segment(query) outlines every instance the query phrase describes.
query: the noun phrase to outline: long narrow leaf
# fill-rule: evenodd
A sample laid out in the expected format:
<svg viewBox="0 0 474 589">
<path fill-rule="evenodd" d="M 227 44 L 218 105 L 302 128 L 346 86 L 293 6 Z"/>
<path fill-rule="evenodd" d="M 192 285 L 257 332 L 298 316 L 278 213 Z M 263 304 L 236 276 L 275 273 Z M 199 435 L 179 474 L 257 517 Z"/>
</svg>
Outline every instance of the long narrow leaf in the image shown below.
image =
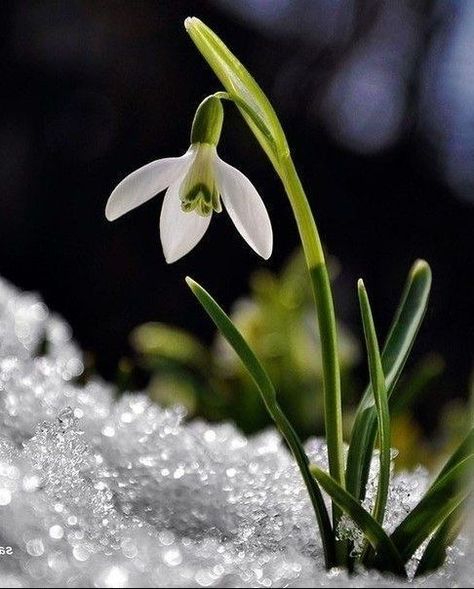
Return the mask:
<svg viewBox="0 0 474 589">
<path fill-rule="evenodd" d="M 470 478 L 474 464 L 474 455 L 470 455 L 448 471 L 445 475 L 435 481 L 423 498 L 413 510 L 394 531 L 391 537 L 404 562 L 411 558 L 418 547 L 457 509 L 469 495 L 471 491 Z"/>
<path fill-rule="evenodd" d="M 381 526 L 359 503 L 356 499 L 352 496 L 324 471 L 314 465 L 311 465 L 311 472 L 316 479 L 323 488 L 339 506 L 355 523 L 362 531 L 378 556 L 378 564 L 382 570 L 386 570 L 402 576 L 406 576 L 406 572 L 399 553 L 392 540 L 387 535 Z"/>
<path fill-rule="evenodd" d="M 457 507 L 438 529 L 428 544 L 418 565 L 416 572 L 416 576 L 424 575 L 439 568 L 445 561 L 448 547 L 453 543 L 463 527 L 465 513 L 467 505 L 463 502 Z"/>
<path fill-rule="evenodd" d="M 460 531 L 464 522 L 463 516 L 466 509 L 465 500 L 451 513 L 439 527 L 426 548 L 421 559 L 416 572 L 417 576 L 425 574 L 436 569 L 444 563 L 447 547 L 453 543 Z M 474 453 L 474 429 L 472 429 L 447 462 L 435 480 L 435 484 L 441 481 L 447 474 L 451 470 L 462 462 L 467 458 Z M 473 472 L 466 474 L 472 478 L 467 480 L 468 486 L 472 481 Z"/>
<path fill-rule="evenodd" d="M 455 466 L 468 457 L 472 454 L 474 454 L 474 428 L 472 428 L 465 438 L 448 460 L 438 475 L 436 481 L 438 481 L 442 478 Z"/>
<path fill-rule="evenodd" d="M 377 493 L 373 513 L 375 520 L 382 525 L 385 511 L 389 488 L 391 459 L 391 442 L 389 408 L 385 387 L 385 381 L 376 332 L 368 296 L 363 281 L 359 279 L 358 292 L 368 358 L 371 387 L 374 397 L 377 416 L 380 445 L 380 463 Z"/>
<path fill-rule="evenodd" d="M 412 267 L 396 314 L 384 347 L 381 358 L 385 379 L 386 392 L 389 399 L 394 389 L 413 344 L 425 313 L 431 286 L 431 271 L 428 264 L 422 260 L 418 260 Z M 376 411 L 370 385 L 365 392 L 358 409 L 352 433 L 347 462 L 346 479 L 348 491 L 361 501 L 364 497 L 376 433 Z"/>
<path fill-rule="evenodd" d="M 207 291 L 192 279 L 187 276 L 186 281 L 191 290 L 222 334 L 227 340 L 241 360 L 256 384 L 268 411 L 291 450 L 299 467 L 310 497 L 316 515 L 322 538 L 327 568 L 336 565 L 335 544 L 335 539 L 328 513 L 320 490 L 309 469 L 309 461 L 300 440 L 277 403 L 275 389 L 268 375 L 253 352 L 228 316 Z"/>
</svg>

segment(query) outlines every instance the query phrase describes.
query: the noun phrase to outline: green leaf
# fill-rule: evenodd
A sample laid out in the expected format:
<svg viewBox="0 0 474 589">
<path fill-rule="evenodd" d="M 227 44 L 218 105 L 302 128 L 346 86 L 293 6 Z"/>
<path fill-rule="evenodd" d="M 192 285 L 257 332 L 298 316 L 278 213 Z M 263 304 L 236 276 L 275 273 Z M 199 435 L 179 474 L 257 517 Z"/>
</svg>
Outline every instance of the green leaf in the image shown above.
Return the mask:
<svg viewBox="0 0 474 589">
<path fill-rule="evenodd" d="M 470 430 L 470 431 L 462 442 L 456 450 L 451 456 L 446 463 L 438 475 L 436 481 L 438 481 L 444 477 L 450 470 L 472 454 L 474 454 L 474 428 Z"/>
<path fill-rule="evenodd" d="M 467 502 L 462 502 L 446 519 L 433 536 L 425 550 L 416 570 L 415 576 L 424 575 L 437 569 L 443 564 L 446 558 L 447 549 L 455 540 L 463 527 L 466 508 L 467 508 Z"/>
<path fill-rule="evenodd" d="M 276 392 L 272 383 L 267 373 L 230 318 L 207 291 L 191 278 L 186 276 L 186 281 L 189 287 L 222 334 L 232 347 L 243 363 L 255 382 L 261 394 L 266 407 L 270 411 L 276 403 Z"/>
<path fill-rule="evenodd" d="M 474 463 L 474 454 L 471 454 L 449 470 L 441 477 L 436 479 L 423 498 L 418 504 L 394 531 L 391 537 L 404 562 L 410 559 L 418 547 L 464 502 L 471 492 L 471 476 Z"/>
<path fill-rule="evenodd" d="M 462 527 L 466 500 L 458 505 L 440 526 L 429 543 L 418 566 L 416 573 L 417 576 L 427 573 L 438 568 L 445 560 L 447 547 L 453 543 Z M 447 462 L 435 480 L 434 485 L 439 484 L 450 471 L 474 454 L 474 429 L 472 429 Z M 467 479 L 467 485 L 472 481 L 472 473 L 467 472 L 467 477 L 471 476 L 471 480 Z"/>
<path fill-rule="evenodd" d="M 195 415 L 198 408 L 199 401 L 198 396 L 198 386 L 194 378 L 189 374 L 178 369 L 171 372 L 165 370 L 157 372 L 151 379 L 147 387 L 147 392 L 150 398 L 162 407 L 169 407 L 179 405 L 185 408 L 188 416 L 190 417 Z"/>
<path fill-rule="evenodd" d="M 153 368 L 158 360 L 166 360 L 181 365 L 190 366 L 201 371 L 208 370 L 211 359 L 206 348 L 195 338 L 187 332 L 181 329 L 157 322 L 149 322 L 136 327 L 130 335 L 130 343 L 146 366 Z"/>
<path fill-rule="evenodd" d="M 311 464 L 311 472 L 316 479 L 323 488 L 339 506 L 355 523 L 362 531 L 378 556 L 378 564 L 382 570 L 386 570 L 405 577 L 406 573 L 404 566 L 399 553 L 393 542 L 387 535 L 381 526 L 359 503 L 356 499 L 345 490 L 333 479 L 325 472 L 316 466 Z"/>
<path fill-rule="evenodd" d="M 389 399 L 394 389 L 413 344 L 425 313 L 431 286 L 431 271 L 428 264 L 422 260 L 417 260 L 411 270 L 402 297 L 383 350 L 381 358 L 385 379 L 386 394 Z M 352 432 L 347 461 L 346 478 L 348 491 L 361 501 L 364 497 L 376 434 L 376 428 L 377 418 L 372 389 L 370 385 L 366 390 L 359 406 Z"/>
<path fill-rule="evenodd" d="M 282 411 L 277 402 L 275 389 L 265 370 L 229 317 L 208 292 L 192 279 L 187 276 L 186 281 L 191 290 L 222 334 L 227 340 L 241 360 L 256 384 L 268 411 L 291 450 L 298 465 L 309 494 L 317 519 L 322 538 L 326 564 L 328 569 L 336 564 L 335 547 L 335 539 L 328 513 L 320 490 L 309 469 L 309 461 L 300 440 Z"/>
<path fill-rule="evenodd" d="M 258 84 L 246 69 L 216 34 L 200 20 L 194 17 L 190 17 L 185 20 L 185 27 L 191 38 L 222 84 L 230 97 L 236 104 L 245 120 L 276 168 L 279 157 L 289 152 L 285 135 L 272 106 Z"/>
<path fill-rule="evenodd" d="M 373 517 L 378 523 L 383 524 L 385 509 L 389 490 L 391 459 L 391 442 L 389 409 L 385 386 L 385 381 L 376 332 L 368 296 L 363 281 L 359 279 L 358 286 L 358 293 L 367 351 L 371 385 L 375 401 L 378 425 L 378 431 L 380 443 L 380 462 L 378 488 L 373 513 Z"/>
</svg>

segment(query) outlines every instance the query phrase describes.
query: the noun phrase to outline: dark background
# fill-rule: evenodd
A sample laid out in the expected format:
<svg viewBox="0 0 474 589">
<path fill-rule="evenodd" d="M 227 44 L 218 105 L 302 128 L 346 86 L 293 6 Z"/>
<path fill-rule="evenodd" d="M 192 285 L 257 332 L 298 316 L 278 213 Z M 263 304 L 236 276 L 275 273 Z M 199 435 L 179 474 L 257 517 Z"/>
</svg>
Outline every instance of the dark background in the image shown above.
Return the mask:
<svg viewBox="0 0 474 589">
<path fill-rule="evenodd" d="M 337 312 L 359 334 L 355 281 L 362 275 L 370 292 L 380 333 L 386 332 L 410 265 L 418 257 L 426 258 L 433 268 L 434 281 L 431 305 L 415 350 L 415 359 L 428 350 L 442 353 L 448 369 L 418 410 L 428 426 L 434 423 L 441 402 L 467 394 L 473 355 L 473 188 L 474 79 L 468 65 L 474 58 L 470 46 L 459 48 L 457 23 L 468 22 L 460 9 L 466 3 L 411 2 L 260 2 L 198 2 L 174 0 L 167 1 L 91 2 L 2 2 L 0 8 L 3 107 L 0 112 L 0 274 L 24 289 L 39 291 L 48 305 L 68 319 L 81 346 L 94 355 L 99 373 L 113 379 L 119 358 L 128 353 L 127 335 L 139 323 L 158 319 L 189 328 L 210 340 L 213 331 L 183 283 L 188 273 L 207 286 L 225 306 L 247 291 L 247 277 L 263 262 L 246 246 L 225 215 L 220 215 L 195 251 L 170 267 L 163 258 L 157 231 L 161 196 L 111 225 L 104 218 L 105 201 L 116 184 L 135 168 L 160 157 L 179 155 L 187 149 L 190 124 L 198 102 L 220 87 L 183 30 L 185 16 L 197 15 L 218 32 L 260 82 L 280 115 L 328 251 L 340 260 L 343 269 L 336 285 Z M 275 251 L 267 265 L 276 271 L 299 242 L 287 200 L 264 155 L 237 114 L 228 107 L 219 155 L 244 171 L 262 193 L 274 225 Z M 454 71 L 463 84 L 445 85 L 442 76 Z M 358 59 L 358 64 L 345 82 L 337 82 Z M 451 94 L 436 94 L 438 89 L 450 88 Z M 368 84 L 359 85 L 368 70 Z"/>
</svg>

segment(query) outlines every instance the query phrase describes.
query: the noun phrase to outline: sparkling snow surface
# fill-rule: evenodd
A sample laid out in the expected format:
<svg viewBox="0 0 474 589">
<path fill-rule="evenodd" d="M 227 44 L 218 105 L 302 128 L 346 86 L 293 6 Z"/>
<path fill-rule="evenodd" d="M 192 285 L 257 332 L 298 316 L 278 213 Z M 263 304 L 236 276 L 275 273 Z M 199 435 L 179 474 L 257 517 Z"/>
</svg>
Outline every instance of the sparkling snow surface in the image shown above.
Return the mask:
<svg viewBox="0 0 474 589">
<path fill-rule="evenodd" d="M 185 423 L 182 409 L 164 410 L 151 403 L 144 394 L 126 395 L 116 402 L 113 388 L 97 380 L 82 386 L 74 383 L 83 370 L 82 354 L 72 340 L 69 326 L 48 310 L 37 295 L 22 293 L 0 280 L 0 585 L 4 587 L 342 587 L 401 587 L 400 581 L 374 573 L 361 572 L 350 579 L 341 571 L 324 572 L 322 552 L 314 517 L 297 469 L 274 430 L 248 439 L 229 424 L 211 425 L 198 421 Z M 472 552 L 466 539 L 461 538 L 450 552 L 447 566 L 435 575 L 408 584 L 417 587 L 472 586 Z M 418 500 L 427 484 L 427 474 L 422 470 L 394 478 L 390 500 L 390 514 L 384 525 L 391 530 Z M 313 461 L 326 467 L 325 445 L 315 438 L 306 445 Z M 344 533 L 357 536 L 357 531 L 349 523 Z"/>
</svg>

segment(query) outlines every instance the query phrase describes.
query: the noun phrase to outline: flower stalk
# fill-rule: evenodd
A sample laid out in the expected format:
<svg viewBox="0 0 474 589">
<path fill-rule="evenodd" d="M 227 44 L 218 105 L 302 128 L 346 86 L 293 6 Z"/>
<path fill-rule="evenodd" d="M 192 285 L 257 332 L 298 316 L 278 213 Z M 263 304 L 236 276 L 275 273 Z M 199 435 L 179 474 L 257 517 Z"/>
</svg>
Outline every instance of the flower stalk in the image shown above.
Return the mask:
<svg viewBox="0 0 474 589">
<path fill-rule="evenodd" d="M 312 284 L 315 299 L 321 342 L 325 407 L 325 426 L 327 439 L 330 474 L 344 488 L 344 467 L 340 373 L 338 357 L 337 334 L 333 299 L 325 257 L 316 223 L 290 154 L 281 160 L 280 169 L 281 178 L 292 207 L 301 239 Z"/>
<path fill-rule="evenodd" d="M 328 270 L 317 226 L 302 185 L 289 153 L 280 162 L 280 175 L 295 216 L 312 284 L 320 335 L 323 373 L 325 428 L 328 452 L 329 469 L 331 476 L 341 487 L 345 489 L 345 470 L 344 461 L 340 367 L 339 366 L 336 321 L 333 299 Z M 336 531 L 342 513 L 337 504 L 333 502 L 333 527 Z M 337 549 L 338 564 L 344 564 L 345 558 L 344 547 L 338 544 Z"/>
</svg>

